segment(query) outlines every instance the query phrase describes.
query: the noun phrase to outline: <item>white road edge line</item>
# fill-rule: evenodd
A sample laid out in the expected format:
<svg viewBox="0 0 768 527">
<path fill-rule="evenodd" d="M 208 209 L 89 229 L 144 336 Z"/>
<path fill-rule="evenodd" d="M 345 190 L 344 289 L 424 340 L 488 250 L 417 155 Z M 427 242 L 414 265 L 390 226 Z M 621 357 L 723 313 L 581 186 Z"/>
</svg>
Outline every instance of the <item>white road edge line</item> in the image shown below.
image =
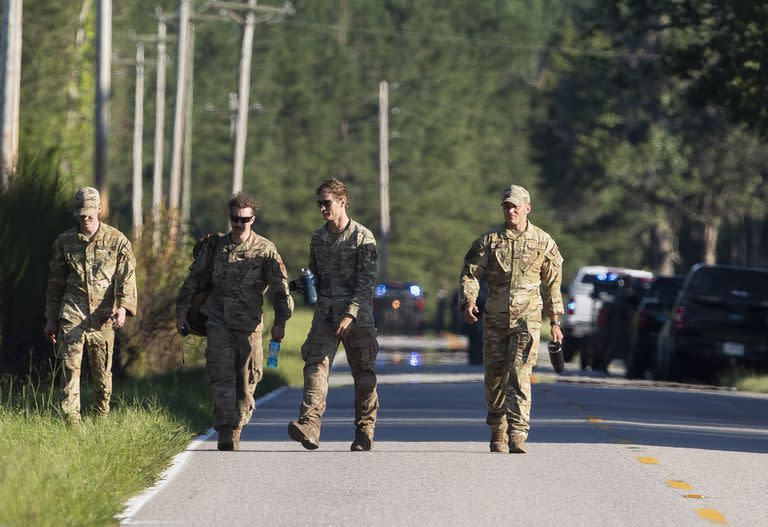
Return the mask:
<svg viewBox="0 0 768 527">
<path fill-rule="evenodd" d="M 184 464 L 190 453 L 196 449 L 200 444 L 208 440 L 211 436 L 215 434 L 215 430 L 211 428 L 197 437 L 186 447 L 184 451 L 176 455 L 172 460 L 168 468 L 161 474 L 159 478 L 154 484 L 147 488 L 140 494 L 131 498 L 125 502 L 125 509 L 120 513 L 114 516 L 122 525 L 128 525 L 137 524 L 141 522 L 133 522 L 132 519 L 141 509 L 150 500 L 181 471 Z M 254 408 L 264 404 L 275 398 L 289 388 L 286 386 L 282 386 L 265 395 L 254 401 Z"/>
</svg>

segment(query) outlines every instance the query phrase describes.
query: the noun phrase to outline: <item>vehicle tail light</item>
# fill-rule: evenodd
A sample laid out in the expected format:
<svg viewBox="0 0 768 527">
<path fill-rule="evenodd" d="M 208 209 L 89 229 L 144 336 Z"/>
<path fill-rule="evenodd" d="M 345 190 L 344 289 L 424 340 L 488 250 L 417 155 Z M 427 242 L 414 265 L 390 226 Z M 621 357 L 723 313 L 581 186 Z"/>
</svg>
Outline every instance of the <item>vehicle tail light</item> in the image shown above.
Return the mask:
<svg viewBox="0 0 768 527">
<path fill-rule="evenodd" d="M 648 328 L 650 322 L 650 318 L 647 311 L 643 310 L 638 311 L 638 329 L 644 330 Z"/>
<path fill-rule="evenodd" d="M 423 311 L 425 306 L 425 302 L 423 298 L 418 298 L 415 304 L 416 309 L 419 311 Z"/>
<path fill-rule="evenodd" d="M 601 328 L 605 328 L 607 325 L 608 320 L 607 311 L 605 308 L 601 308 L 598 314 L 597 321 L 597 325 Z"/>
<path fill-rule="evenodd" d="M 568 315 L 572 315 L 575 313 L 575 309 L 576 305 L 575 300 L 572 296 L 567 305 L 567 313 Z"/>
<path fill-rule="evenodd" d="M 678 306 L 676 309 L 673 320 L 676 329 L 681 329 L 685 326 L 686 318 L 686 310 L 685 306 Z"/>
</svg>

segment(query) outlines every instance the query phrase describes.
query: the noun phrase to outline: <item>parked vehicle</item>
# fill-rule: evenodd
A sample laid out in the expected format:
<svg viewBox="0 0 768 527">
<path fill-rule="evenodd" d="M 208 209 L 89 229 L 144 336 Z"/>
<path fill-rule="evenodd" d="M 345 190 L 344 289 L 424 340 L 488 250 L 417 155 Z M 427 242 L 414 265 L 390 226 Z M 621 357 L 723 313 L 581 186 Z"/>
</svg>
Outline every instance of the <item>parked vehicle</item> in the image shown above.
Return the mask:
<svg viewBox="0 0 768 527">
<path fill-rule="evenodd" d="M 631 346 L 632 322 L 635 313 L 642 298 L 650 286 L 652 279 L 647 277 L 638 277 L 627 274 L 611 274 L 605 280 L 599 281 L 594 284 L 593 298 L 603 300 L 597 316 L 595 331 L 592 336 L 589 343 L 582 352 L 581 361 L 583 367 L 590 365 L 594 371 L 606 371 L 613 358 L 624 358 L 627 350 Z"/>
<path fill-rule="evenodd" d="M 657 378 L 678 381 L 686 377 L 711 378 L 722 366 L 739 365 L 763 369 L 768 367 L 768 269 L 715 265 L 696 265 L 688 274 L 670 316 L 665 322 L 658 338 L 655 371 Z"/>
<path fill-rule="evenodd" d="M 419 334 L 423 331 L 425 302 L 423 288 L 416 282 L 386 282 L 378 285 L 375 290 L 373 301 L 373 312 L 376 325 L 378 330 L 383 333 L 398 333 Z"/>
<path fill-rule="evenodd" d="M 683 284 L 684 276 L 660 276 L 655 278 L 641 300 L 633 316 L 631 328 L 631 340 L 624 357 L 627 378 L 632 379 L 642 378 L 650 374 L 654 366 L 656 355 L 656 345 L 659 332 L 665 322 Z"/>
<path fill-rule="evenodd" d="M 649 279 L 653 277 L 652 273 L 646 271 L 622 268 L 602 266 L 585 266 L 580 268 L 568 289 L 568 301 L 565 314 L 562 321 L 562 329 L 564 334 L 563 353 L 566 361 L 572 360 L 576 353 L 581 353 L 581 365 L 583 369 L 589 364 L 588 350 L 591 338 L 595 332 L 597 316 L 604 300 L 598 294 L 594 296 L 595 290 L 595 283 L 615 281 L 620 274 L 628 275 L 634 277 Z"/>
</svg>

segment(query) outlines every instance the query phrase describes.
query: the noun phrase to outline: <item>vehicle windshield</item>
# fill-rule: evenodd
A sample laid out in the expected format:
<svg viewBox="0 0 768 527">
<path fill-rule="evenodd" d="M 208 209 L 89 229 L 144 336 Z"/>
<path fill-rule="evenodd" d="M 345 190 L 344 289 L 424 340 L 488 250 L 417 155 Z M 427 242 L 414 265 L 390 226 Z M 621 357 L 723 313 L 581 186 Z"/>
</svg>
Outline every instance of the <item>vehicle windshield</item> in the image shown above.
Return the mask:
<svg viewBox="0 0 768 527">
<path fill-rule="evenodd" d="M 692 278 L 688 288 L 689 294 L 730 298 L 737 298 L 754 302 L 768 302 L 768 272 L 754 270 L 719 268 L 703 268 L 698 270 Z"/>
<path fill-rule="evenodd" d="M 655 280 L 647 294 L 647 296 L 657 298 L 660 304 L 671 306 L 675 302 L 677 295 L 683 284 L 683 278 L 660 278 Z"/>
</svg>

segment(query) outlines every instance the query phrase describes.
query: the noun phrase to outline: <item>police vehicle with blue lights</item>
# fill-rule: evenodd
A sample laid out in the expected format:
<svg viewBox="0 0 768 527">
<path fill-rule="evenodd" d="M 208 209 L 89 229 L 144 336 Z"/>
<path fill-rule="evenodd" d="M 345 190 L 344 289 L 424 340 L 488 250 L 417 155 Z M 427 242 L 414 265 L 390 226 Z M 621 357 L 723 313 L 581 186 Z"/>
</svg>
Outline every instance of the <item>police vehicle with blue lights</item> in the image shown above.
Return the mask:
<svg viewBox="0 0 768 527">
<path fill-rule="evenodd" d="M 424 312 L 425 302 L 423 289 L 417 282 L 392 282 L 379 283 L 374 291 L 373 306 L 374 317 L 377 328 L 381 333 L 400 334 L 420 334 L 423 330 L 425 316 Z"/>
<path fill-rule="evenodd" d="M 649 280 L 653 279 L 653 274 L 647 271 L 617 267 L 599 266 L 583 266 L 579 270 L 568 289 L 568 300 L 561 325 L 564 335 L 563 352 L 566 361 L 570 361 L 576 353 L 583 353 L 590 343 L 590 338 L 595 334 L 597 327 L 597 317 L 604 300 L 598 295 L 594 295 L 596 284 L 603 284 L 618 280 L 620 276 L 629 276 Z"/>
</svg>

